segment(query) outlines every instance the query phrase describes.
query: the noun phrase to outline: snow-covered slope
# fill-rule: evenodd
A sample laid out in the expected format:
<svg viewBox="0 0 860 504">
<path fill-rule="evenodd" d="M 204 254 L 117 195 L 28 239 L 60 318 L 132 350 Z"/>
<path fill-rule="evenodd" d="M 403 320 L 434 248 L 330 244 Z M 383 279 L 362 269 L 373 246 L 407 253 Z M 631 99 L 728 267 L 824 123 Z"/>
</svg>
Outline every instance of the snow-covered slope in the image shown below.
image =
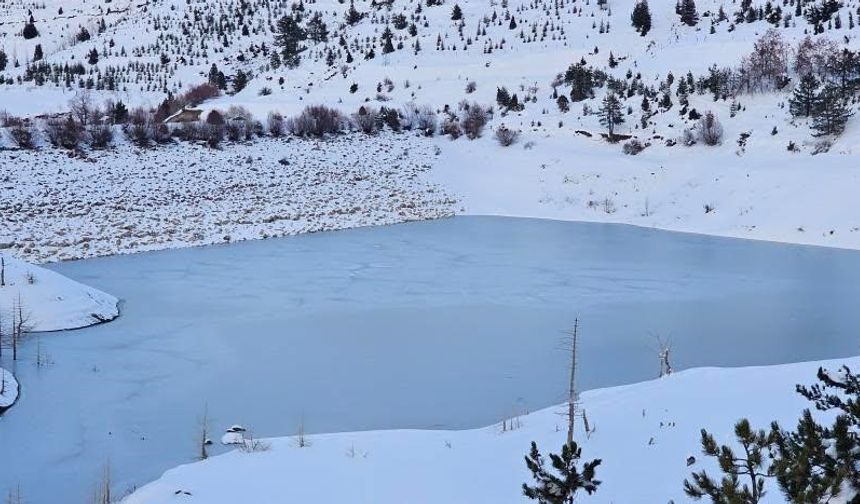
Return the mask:
<svg viewBox="0 0 860 504">
<path fill-rule="evenodd" d="M 10 371 L 0 368 L 0 413 L 12 406 L 17 399 L 19 391 L 19 385 L 14 376 Z"/>
<path fill-rule="evenodd" d="M 310 446 L 300 449 L 295 438 L 268 439 L 260 446 L 268 450 L 248 453 L 240 450 L 174 469 L 122 501 L 126 504 L 171 504 L 181 502 L 214 504 L 304 502 L 394 503 L 401 502 L 434 504 L 515 503 L 525 502 L 519 486 L 531 478 L 522 459 L 534 440 L 543 451 L 558 452 L 566 437 L 564 408 L 558 406 L 513 419 L 483 429 L 462 431 L 385 431 L 329 434 L 309 437 Z M 732 444 L 734 422 L 746 416 L 756 428 L 767 428 L 773 419 L 785 427 L 793 427 L 807 401 L 794 392 L 794 383 L 813 383 L 818 365 L 834 368 L 844 363 L 854 367 L 860 360 L 730 369 L 707 368 L 684 371 L 662 379 L 628 386 L 585 392 L 580 401 L 593 433 L 587 436 L 579 422 L 577 435 L 585 459 L 602 458 L 596 474 L 603 483 L 594 497 L 583 497 L 582 502 L 686 502 L 681 483 L 694 470 L 716 471 L 715 462 L 700 454 L 699 430 L 706 427 L 720 442 Z M 769 494 L 761 503 L 783 502 L 774 481 L 768 481 Z M 698 460 L 688 468 L 687 459 L 692 455 Z"/>
<path fill-rule="evenodd" d="M 47 269 L 29 264 L 4 253 L 0 255 L 4 263 L 4 285 L 0 287 L 0 311 L 3 315 L 4 334 L 8 333 L 6 325 L 10 323 L 12 310 L 22 313 L 27 331 L 50 331 L 79 328 L 110 320 L 118 316 L 117 299 L 110 295 L 79 283 Z"/>
</svg>

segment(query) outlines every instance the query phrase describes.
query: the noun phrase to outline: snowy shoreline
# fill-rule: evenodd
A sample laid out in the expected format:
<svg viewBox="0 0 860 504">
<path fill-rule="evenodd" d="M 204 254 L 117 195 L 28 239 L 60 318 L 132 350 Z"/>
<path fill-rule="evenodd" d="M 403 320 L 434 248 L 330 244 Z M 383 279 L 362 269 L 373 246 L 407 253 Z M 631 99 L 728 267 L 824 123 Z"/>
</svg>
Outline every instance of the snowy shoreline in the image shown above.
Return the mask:
<svg viewBox="0 0 860 504">
<path fill-rule="evenodd" d="M 502 429 L 501 423 L 477 429 L 458 431 L 428 430 L 400 430 L 335 433 L 307 436 L 309 447 L 299 448 L 295 437 L 280 437 L 263 440 L 264 451 L 235 451 L 166 471 L 161 478 L 142 487 L 122 502 L 156 504 L 174 502 L 176 492 L 186 492 L 197 502 L 216 504 L 251 500 L 258 503 L 311 500 L 318 488 L 317 473 L 344 483 L 327 489 L 328 500 L 356 503 L 403 502 L 427 503 L 524 502 L 519 485 L 530 480 L 523 459 L 533 439 L 544 450 L 557 451 L 565 439 L 561 405 L 534 412 L 514 419 L 514 429 Z M 860 357 L 744 368 L 694 368 L 651 381 L 583 392 L 580 407 L 586 411 L 593 432 L 588 437 L 577 422 L 577 440 L 583 448 L 584 459 L 603 458 L 597 473 L 603 484 L 590 502 L 686 502 L 681 483 L 692 471 L 716 471 L 714 460 L 700 454 L 699 430 L 706 427 L 720 441 L 730 441 L 734 422 L 747 417 L 755 428 L 766 428 L 772 420 L 791 427 L 809 403 L 795 392 L 793 385 L 813 383 L 818 366 L 834 369 L 842 365 L 857 366 Z M 761 503 L 783 502 L 774 481 L 768 481 L 769 492 Z M 688 456 L 698 459 L 688 466 Z"/>
<path fill-rule="evenodd" d="M 13 374 L 9 371 L 0 367 L 0 415 L 14 406 L 20 394 L 20 385 Z"/>
</svg>

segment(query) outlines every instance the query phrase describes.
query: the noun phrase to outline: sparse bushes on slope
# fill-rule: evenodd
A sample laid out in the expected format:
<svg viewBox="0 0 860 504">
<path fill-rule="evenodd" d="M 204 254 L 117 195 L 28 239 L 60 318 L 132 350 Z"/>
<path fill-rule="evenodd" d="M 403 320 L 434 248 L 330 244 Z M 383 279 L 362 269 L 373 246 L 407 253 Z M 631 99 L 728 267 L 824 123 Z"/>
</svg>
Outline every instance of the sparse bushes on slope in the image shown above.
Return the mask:
<svg viewBox="0 0 860 504">
<path fill-rule="evenodd" d="M 700 118 L 697 127 L 698 137 L 701 142 L 709 146 L 714 146 L 722 143 L 723 135 L 723 127 L 713 112 L 708 111 L 704 116 Z"/>
<path fill-rule="evenodd" d="M 511 129 L 502 124 L 495 131 L 495 137 L 498 142 L 501 146 L 505 147 L 509 146 L 513 144 L 518 140 L 520 133 L 519 131 Z"/>
<path fill-rule="evenodd" d="M 321 105 L 307 106 L 301 114 L 288 120 L 287 124 L 287 128 L 290 133 L 294 135 L 303 137 L 307 136 L 322 137 L 326 135 L 340 133 L 343 129 L 346 122 L 345 118 L 338 110 Z"/>
</svg>

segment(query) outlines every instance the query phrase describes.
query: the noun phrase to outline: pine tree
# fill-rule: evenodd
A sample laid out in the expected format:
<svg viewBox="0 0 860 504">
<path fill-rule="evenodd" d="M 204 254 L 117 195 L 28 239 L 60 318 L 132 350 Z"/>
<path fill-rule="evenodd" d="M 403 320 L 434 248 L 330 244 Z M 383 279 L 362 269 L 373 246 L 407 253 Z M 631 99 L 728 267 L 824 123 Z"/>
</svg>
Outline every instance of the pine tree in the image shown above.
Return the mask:
<svg viewBox="0 0 860 504">
<path fill-rule="evenodd" d="M 586 99 L 590 97 L 594 88 L 593 73 L 591 69 L 586 66 L 584 62 L 580 62 L 570 66 L 566 72 L 564 77 L 564 81 L 571 86 L 570 98 L 574 102 L 578 102 Z"/>
<path fill-rule="evenodd" d="M 97 50 L 94 47 L 88 54 L 88 62 L 90 65 L 94 65 L 98 63 L 99 59 L 99 55 Z"/>
<path fill-rule="evenodd" d="M 789 100 L 789 110 L 793 117 L 807 117 L 814 116 L 817 112 L 819 80 L 812 74 L 805 74 L 793 91 L 792 97 Z"/>
<path fill-rule="evenodd" d="M 837 86 L 827 85 L 818 96 L 817 100 L 819 106 L 818 113 L 813 116 L 813 122 L 812 126 L 815 131 L 815 136 L 838 135 L 842 133 L 848 120 L 853 113 L 850 109 L 842 92 Z"/>
<path fill-rule="evenodd" d="M 499 106 L 503 108 L 507 108 L 510 106 L 511 98 L 509 91 L 505 87 L 497 88 L 496 102 Z"/>
<path fill-rule="evenodd" d="M 322 20 L 322 16 L 319 12 L 315 12 L 308 21 L 307 26 L 307 38 L 317 43 L 327 42 L 329 33 L 326 23 Z"/>
<path fill-rule="evenodd" d="M 601 124 L 607 128 L 610 141 L 614 139 L 614 131 L 616 126 L 625 122 L 620 102 L 613 92 L 606 95 L 598 112 Z"/>
<path fill-rule="evenodd" d="M 285 15 L 277 22 L 274 45 L 281 49 L 281 55 L 282 63 L 290 68 L 294 68 L 298 66 L 300 61 L 300 54 L 306 49 L 302 43 L 307 37 L 307 33 L 299 23 L 300 19 L 297 13 L 295 18 L 293 15 Z"/>
<path fill-rule="evenodd" d="M 719 482 L 713 479 L 704 470 L 692 475 L 692 481 L 684 480 L 684 490 L 687 495 L 697 500 L 708 496 L 714 504 L 757 504 L 766 493 L 764 489 L 765 478 L 769 473 L 767 453 L 773 438 L 763 430 L 753 431 L 748 420 L 742 419 L 735 426 L 735 435 L 744 452 L 737 455 L 728 445 L 718 446 L 713 436 L 702 428 L 701 434 L 702 451 L 705 455 L 717 458 L 719 466 L 724 475 Z"/>
<path fill-rule="evenodd" d="M 22 36 L 27 40 L 35 38 L 39 36 L 39 32 L 36 27 L 31 15 L 29 22 L 25 24 L 22 32 Z"/>
<path fill-rule="evenodd" d="M 0 72 L 4 71 L 8 63 L 8 57 L 5 52 L 1 49 L 0 50 Z"/>
<path fill-rule="evenodd" d="M 844 428 L 828 429 L 823 427 L 815 422 L 810 411 L 805 409 L 794 432 L 783 432 L 775 422 L 772 427 L 774 442 L 775 460 L 773 464 L 773 472 L 782 491 L 790 502 L 813 503 L 828 502 L 841 493 L 846 475 L 840 468 L 835 453 L 827 449 L 834 432 L 845 432 Z M 851 446 L 840 441 L 833 446 Z M 844 423 L 844 420 L 837 419 L 837 423 Z"/>
<path fill-rule="evenodd" d="M 393 33 L 387 25 L 381 36 L 383 42 L 383 46 L 382 53 L 387 54 L 395 51 L 392 41 Z"/>
<path fill-rule="evenodd" d="M 346 22 L 350 25 L 354 25 L 361 21 L 365 14 L 358 12 L 354 5 L 354 1 L 352 0 L 350 2 L 350 7 L 346 14 Z"/>
<path fill-rule="evenodd" d="M 695 0 L 681 0 L 676 8 L 676 12 L 679 14 L 681 22 L 689 26 L 695 26 L 698 22 L 699 18 L 696 7 Z"/>
<path fill-rule="evenodd" d="M 569 111 L 570 109 L 569 101 L 565 95 L 560 95 L 557 99 L 557 105 L 560 112 L 565 113 Z"/>
<path fill-rule="evenodd" d="M 249 78 L 248 74 L 242 70 L 239 70 L 233 79 L 232 85 L 234 94 L 239 92 L 243 90 L 247 85 Z"/>
<path fill-rule="evenodd" d="M 541 504 L 573 504 L 577 491 L 582 490 L 590 495 L 596 491 L 601 482 L 595 479 L 596 468 L 601 462 L 600 458 L 584 463 L 581 474 L 577 467 L 577 463 L 581 457 L 581 450 L 575 442 L 563 444 L 561 455 L 549 453 L 552 468 L 547 467 L 544 458 L 540 453 L 535 442 L 531 442 L 530 454 L 525 457 L 526 464 L 536 483 L 534 486 L 522 484 L 523 494 L 530 499 L 536 500 Z"/>
<path fill-rule="evenodd" d="M 645 36 L 651 29 L 652 20 L 650 11 L 647 0 L 640 0 L 635 4 L 631 18 L 632 25 L 641 36 Z"/>
<path fill-rule="evenodd" d="M 42 60 L 44 56 L 43 54 L 43 50 L 41 44 L 36 44 L 34 51 L 33 60 L 34 62 Z"/>
<path fill-rule="evenodd" d="M 463 18 L 463 14 L 461 9 L 458 4 L 455 4 L 453 8 L 451 16 L 451 20 L 455 21 L 460 20 Z"/>
</svg>

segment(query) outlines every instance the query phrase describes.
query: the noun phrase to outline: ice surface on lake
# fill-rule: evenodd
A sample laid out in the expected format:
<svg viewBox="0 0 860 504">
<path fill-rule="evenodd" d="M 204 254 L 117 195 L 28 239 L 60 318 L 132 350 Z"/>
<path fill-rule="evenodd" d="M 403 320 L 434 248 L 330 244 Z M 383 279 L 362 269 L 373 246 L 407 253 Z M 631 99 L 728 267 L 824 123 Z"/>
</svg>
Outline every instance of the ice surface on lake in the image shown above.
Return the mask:
<svg viewBox="0 0 860 504">
<path fill-rule="evenodd" d="M 78 331 L 41 334 L 41 347 L 54 364 L 37 368 L 35 336 L 24 347 L 17 366 L 4 362 L 21 380 L 20 402 L 0 418 L 0 495 L 19 482 L 28 503 L 85 502 L 109 459 L 117 493 L 155 478 L 173 466 L 193 460 L 198 452 L 199 420 L 207 409 L 212 436 L 240 422 L 254 438 L 294 434 L 303 420 L 306 432 L 391 428 L 470 428 L 493 423 L 505 416 L 563 401 L 568 356 L 560 349 L 564 331 L 580 317 L 580 383 L 585 389 L 653 378 L 659 370 L 657 336 L 671 340 L 673 366 L 766 364 L 858 354 L 860 253 L 685 235 L 623 226 L 499 218 L 459 217 L 447 220 L 98 259 L 50 266 L 56 271 L 122 298 L 122 316 L 113 322 Z M 213 444 L 211 454 L 226 449 Z"/>
</svg>

